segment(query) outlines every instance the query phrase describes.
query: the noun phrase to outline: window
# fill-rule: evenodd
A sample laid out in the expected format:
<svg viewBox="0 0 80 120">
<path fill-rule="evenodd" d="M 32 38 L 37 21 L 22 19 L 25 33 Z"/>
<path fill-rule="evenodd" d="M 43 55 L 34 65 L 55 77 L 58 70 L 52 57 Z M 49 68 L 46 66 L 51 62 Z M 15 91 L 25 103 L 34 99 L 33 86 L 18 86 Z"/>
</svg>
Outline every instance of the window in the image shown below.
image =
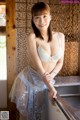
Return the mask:
<svg viewBox="0 0 80 120">
<path fill-rule="evenodd" d="M 0 108 L 6 108 L 7 106 L 7 64 L 6 59 L 7 61 L 6 56 L 6 12 L 5 7 L 6 9 L 5 0 L 0 0 Z M 2 94 L 3 92 L 3 96 Z"/>
<path fill-rule="evenodd" d="M 6 26 L 6 16 L 5 9 L 5 5 L 0 5 L 0 26 Z"/>
<path fill-rule="evenodd" d="M 1 36 L 0 34 L 0 80 L 6 80 L 7 78 L 7 73 L 6 60 L 6 36 L 4 35 Z"/>
<path fill-rule="evenodd" d="M 0 80 L 7 80 L 7 66 L 6 62 L 7 64 L 6 59 L 7 61 L 6 56 L 6 33 L 5 35 L 6 29 L 5 31 L 6 25 L 6 14 L 5 10 L 6 12 L 5 8 L 6 10 L 6 5 L 1 3 L 0 6 Z"/>
</svg>

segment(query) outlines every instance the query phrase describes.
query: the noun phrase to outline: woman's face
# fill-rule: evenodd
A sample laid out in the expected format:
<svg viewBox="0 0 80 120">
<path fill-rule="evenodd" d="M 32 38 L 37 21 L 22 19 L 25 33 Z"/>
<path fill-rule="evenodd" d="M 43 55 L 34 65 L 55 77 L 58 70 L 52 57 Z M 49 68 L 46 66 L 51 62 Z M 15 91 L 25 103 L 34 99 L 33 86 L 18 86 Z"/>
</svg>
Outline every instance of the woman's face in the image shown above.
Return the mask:
<svg viewBox="0 0 80 120">
<path fill-rule="evenodd" d="M 49 12 L 45 12 L 40 15 L 34 16 L 33 17 L 33 21 L 36 27 L 41 31 L 47 31 L 48 28 L 51 20 L 51 16 Z"/>
</svg>

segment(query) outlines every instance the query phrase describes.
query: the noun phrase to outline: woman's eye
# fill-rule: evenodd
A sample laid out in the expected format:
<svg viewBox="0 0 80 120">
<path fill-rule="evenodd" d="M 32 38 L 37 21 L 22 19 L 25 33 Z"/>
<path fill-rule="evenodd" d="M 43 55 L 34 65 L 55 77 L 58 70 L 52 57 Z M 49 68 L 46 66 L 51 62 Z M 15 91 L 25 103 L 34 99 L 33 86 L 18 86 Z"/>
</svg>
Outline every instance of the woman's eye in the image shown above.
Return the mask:
<svg viewBox="0 0 80 120">
<path fill-rule="evenodd" d="M 44 18 L 46 17 L 45 15 Z"/>
<path fill-rule="evenodd" d="M 35 19 L 39 19 L 39 17 L 35 17 Z"/>
<path fill-rule="evenodd" d="M 48 16 L 44 15 L 44 19 L 45 18 Z"/>
</svg>

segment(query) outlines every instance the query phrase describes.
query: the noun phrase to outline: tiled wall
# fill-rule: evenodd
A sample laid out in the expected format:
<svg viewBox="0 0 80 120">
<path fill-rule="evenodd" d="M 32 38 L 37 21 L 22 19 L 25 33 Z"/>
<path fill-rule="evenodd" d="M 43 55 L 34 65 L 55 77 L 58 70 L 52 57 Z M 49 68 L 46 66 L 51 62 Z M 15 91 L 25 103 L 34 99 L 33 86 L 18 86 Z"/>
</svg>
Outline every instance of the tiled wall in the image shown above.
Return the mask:
<svg viewBox="0 0 80 120">
<path fill-rule="evenodd" d="M 79 75 L 79 55 L 80 57 L 79 49 L 80 45 L 79 47 L 79 42 L 75 41 L 77 42 L 66 42 L 65 47 L 64 61 L 64 63 L 62 69 L 59 74 L 61 77 L 61 75 L 63 76 L 70 75 L 74 75 L 72 76 L 77 75 Z"/>
<path fill-rule="evenodd" d="M 29 63 L 29 59 L 28 56 L 29 52 L 27 48 L 28 41 L 27 39 L 27 35 L 32 31 L 31 26 L 31 13 L 30 13 L 32 5 L 36 2 L 40 1 L 44 1 L 48 3 L 50 5 L 52 16 L 52 26 L 53 30 L 63 32 L 65 34 L 66 38 L 66 44 L 65 59 L 63 68 L 61 72 L 60 71 L 60 75 L 77 75 L 78 73 L 78 57 L 79 43 L 80 33 L 79 35 L 80 27 L 80 20 L 79 22 L 80 16 L 80 4 L 61 4 L 60 0 L 16 0 L 16 33 L 17 51 L 17 72 L 19 72 Z M 74 41 L 76 42 L 73 42 Z"/>
<path fill-rule="evenodd" d="M 16 29 L 17 27 L 16 32 L 16 37 L 17 51 L 17 72 L 21 72 L 20 71 L 25 65 L 26 67 L 27 59 L 27 49 L 26 51 L 27 47 L 27 43 L 26 36 L 27 30 L 26 32 L 27 24 L 27 20 L 26 22 L 27 18 L 27 1 L 25 0 L 16 0 Z"/>
</svg>

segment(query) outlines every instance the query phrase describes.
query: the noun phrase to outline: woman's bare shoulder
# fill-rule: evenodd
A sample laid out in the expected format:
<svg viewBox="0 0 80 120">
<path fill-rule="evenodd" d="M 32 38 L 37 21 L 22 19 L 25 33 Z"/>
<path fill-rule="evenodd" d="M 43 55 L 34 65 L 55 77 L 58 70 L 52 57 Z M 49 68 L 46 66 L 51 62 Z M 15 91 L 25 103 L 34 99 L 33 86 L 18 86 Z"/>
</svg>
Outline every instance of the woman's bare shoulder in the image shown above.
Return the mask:
<svg viewBox="0 0 80 120">
<path fill-rule="evenodd" d="M 30 40 L 35 38 L 35 34 L 34 33 L 30 33 L 28 36 L 29 41 Z"/>
<path fill-rule="evenodd" d="M 52 32 L 53 37 L 55 35 L 61 38 L 65 36 L 64 33 L 60 32 Z"/>
<path fill-rule="evenodd" d="M 65 35 L 61 32 L 53 32 L 53 38 L 58 39 L 63 47 L 65 46 Z M 54 40 L 53 39 L 53 41 L 54 41 Z"/>
<path fill-rule="evenodd" d="M 36 37 L 34 33 L 30 33 L 28 36 L 28 43 L 31 44 L 36 42 Z"/>
<path fill-rule="evenodd" d="M 65 42 L 65 37 L 64 33 L 60 32 L 55 32 L 54 31 L 53 36 L 57 36 L 55 37 L 60 38 L 58 39 L 62 41 L 60 42 Z"/>
<path fill-rule="evenodd" d="M 65 36 L 62 32 L 58 32 L 58 34 L 60 38 L 64 38 Z"/>
</svg>

